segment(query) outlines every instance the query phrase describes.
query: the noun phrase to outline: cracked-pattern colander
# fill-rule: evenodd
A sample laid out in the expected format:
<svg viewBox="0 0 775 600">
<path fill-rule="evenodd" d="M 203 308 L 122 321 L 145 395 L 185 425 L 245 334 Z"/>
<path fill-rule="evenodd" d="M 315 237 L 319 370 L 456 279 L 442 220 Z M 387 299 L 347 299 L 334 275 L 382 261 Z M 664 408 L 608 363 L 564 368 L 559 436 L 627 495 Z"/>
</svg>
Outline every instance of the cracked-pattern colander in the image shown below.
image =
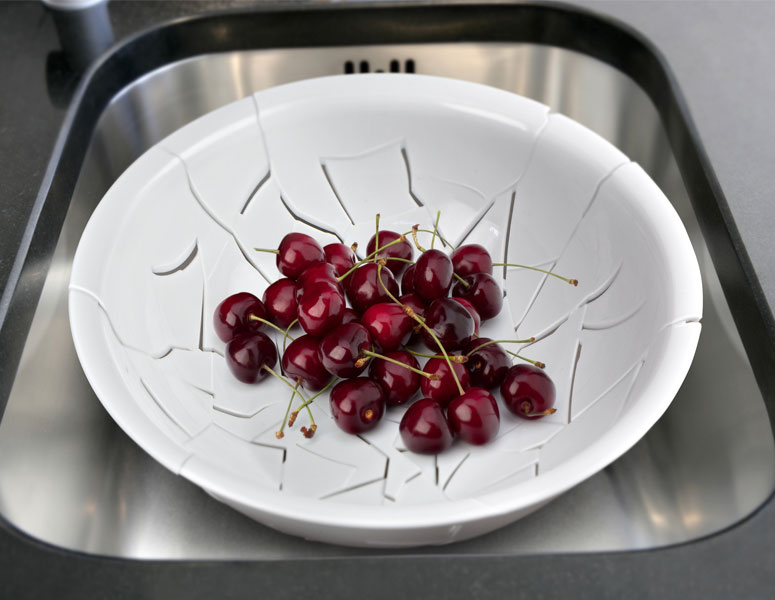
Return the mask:
<svg viewBox="0 0 775 600">
<path fill-rule="evenodd" d="M 445 543 L 481 534 L 520 518 L 609 464 L 642 437 L 668 407 L 690 366 L 700 331 L 702 296 L 699 268 L 687 235 L 673 207 L 642 169 L 597 135 L 540 104 L 511 93 L 460 81 L 414 75 L 375 74 L 320 78 L 269 89 L 215 111 L 182 128 L 143 154 L 108 191 L 86 227 L 75 257 L 69 291 L 70 318 L 76 349 L 87 377 L 109 413 L 134 440 L 161 463 L 242 512 L 274 528 L 312 539 L 352 545 L 399 546 Z M 331 422 L 327 396 L 311 404 L 320 429 L 312 440 L 291 428 L 281 440 L 274 437 L 289 401 L 289 389 L 271 378 L 256 385 L 241 384 L 227 371 L 223 345 L 212 329 L 212 313 L 221 299 L 240 290 L 260 294 L 278 276 L 273 255 L 253 251 L 254 247 L 273 248 L 288 231 L 308 232 L 322 243 L 359 241 L 363 249 L 381 213 L 381 227 L 406 232 L 415 222 L 429 227 L 440 209 L 440 232 L 451 243 L 477 242 L 488 248 L 495 260 L 552 269 L 580 280 L 577 288 L 535 271 L 509 267 L 495 269 L 506 298 L 502 314 L 483 325 L 481 334 L 496 339 L 537 338 L 518 351 L 544 362 L 558 389 L 557 413 L 537 421 L 519 420 L 503 409 L 498 439 L 480 448 L 459 442 L 438 457 L 414 455 L 402 448 L 397 425 L 405 409 L 393 407 L 375 430 L 361 436 L 346 435 Z"/>
</svg>

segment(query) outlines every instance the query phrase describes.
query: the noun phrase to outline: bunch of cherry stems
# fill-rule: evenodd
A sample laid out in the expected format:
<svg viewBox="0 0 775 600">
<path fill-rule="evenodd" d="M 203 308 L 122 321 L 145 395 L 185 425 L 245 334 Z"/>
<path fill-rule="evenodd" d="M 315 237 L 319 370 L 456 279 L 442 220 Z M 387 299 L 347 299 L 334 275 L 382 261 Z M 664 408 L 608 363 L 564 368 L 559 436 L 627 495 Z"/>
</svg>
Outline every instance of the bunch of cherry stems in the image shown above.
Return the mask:
<svg viewBox="0 0 775 600">
<path fill-rule="evenodd" d="M 313 238 L 300 233 L 287 234 L 276 251 L 278 268 L 286 277 L 269 286 L 262 302 L 245 292 L 228 297 L 215 312 L 216 331 L 227 344 L 227 364 L 241 381 L 254 382 L 271 373 L 294 390 L 277 436 L 282 438 L 285 425 L 292 426 L 301 408 L 307 408 L 311 427 L 302 427 L 302 433 L 310 438 L 317 428 L 308 404 L 331 387 L 331 412 L 340 428 L 351 433 L 363 433 L 377 424 L 387 405 L 403 404 L 421 387 L 425 397 L 411 405 L 398 428 L 408 449 L 423 453 L 436 453 L 451 445 L 454 434 L 473 444 L 487 443 L 497 432 L 499 417 L 497 403 L 488 389 L 499 385 L 507 407 L 522 418 L 534 419 L 554 412 L 554 385 L 542 370 L 544 364 L 520 356 L 499 346 L 505 342 L 529 343 L 534 340 L 493 340 L 477 336 L 480 318 L 491 318 L 500 312 L 503 295 L 491 274 L 493 265 L 487 250 L 476 244 L 459 247 L 450 257 L 433 247 L 436 237 L 452 247 L 438 232 L 438 216 L 432 232 L 414 227 L 404 234 L 379 230 L 379 219 L 365 259 L 356 263 L 354 251 L 357 245 L 331 244 L 322 249 Z M 297 381 L 295 386 L 272 370 L 278 356 L 270 339 L 257 330 L 265 325 L 275 328 L 284 335 L 283 371 Z M 404 347 L 420 332 L 427 346 L 441 354 L 421 354 Z M 417 239 L 418 230 L 433 234 L 430 251 L 425 251 Z M 362 316 L 345 306 L 340 282 L 347 282 L 348 298 Z M 406 238 L 410 233 L 422 257 L 415 263 L 411 261 L 412 249 Z M 537 270 L 577 286 L 577 281 L 526 265 L 507 265 Z M 295 340 L 288 333 L 297 322 L 308 334 Z M 370 360 L 370 378 L 344 379 L 358 376 Z M 307 401 L 298 387 L 302 386 L 318 392 Z M 512 367 L 507 353 L 529 362 Z M 290 413 L 296 393 L 304 400 L 301 406 Z M 431 359 L 421 371 L 414 355 Z M 394 278 L 403 271 L 401 299 Z M 376 354 L 371 347 L 374 341 L 387 354 Z M 453 278 L 457 279 L 452 298 L 447 297 Z M 462 350 L 464 354 L 450 355 L 448 350 Z M 472 379 L 475 386 L 465 391 Z M 249 330 L 239 336 L 239 328 Z M 287 339 L 294 340 L 286 350 Z"/>
</svg>

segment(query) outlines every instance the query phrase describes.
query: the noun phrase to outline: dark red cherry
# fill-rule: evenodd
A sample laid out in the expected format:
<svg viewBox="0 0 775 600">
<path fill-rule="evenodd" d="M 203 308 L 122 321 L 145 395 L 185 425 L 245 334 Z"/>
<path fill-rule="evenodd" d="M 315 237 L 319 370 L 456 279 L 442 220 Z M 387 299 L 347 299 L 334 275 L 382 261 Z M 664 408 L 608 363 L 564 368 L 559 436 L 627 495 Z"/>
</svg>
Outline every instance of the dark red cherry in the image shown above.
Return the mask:
<svg viewBox="0 0 775 600">
<path fill-rule="evenodd" d="M 357 323 L 360 322 L 360 316 L 352 308 L 346 307 L 343 314 L 342 320 L 342 324 L 353 323 L 353 322 Z"/>
<path fill-rule="evenodd" d="M 317 391 L 323 388 L 331 379 L 331 375 L 324 367 L 319 355 L 320 340 L 311 335 L 303 335 L 291 342 L 285 350 L 282 357 L 282 365 L 285 375 L 293 381 L 299 381 L 306 390 Z"/>
<path fill-rule="evenodd" d="M 500 420 L 499 411 L 495 398 L 489 391 L 478 387 L 472 387 L 462 395 L 452 400 L 447 407 L 447 415 L 451 430 L 464 441 L 474 445 L 483 445 L 495 438 L 498 432 Z"/>
<path fill-rule="evenodd" d="M 347 297 L 355 311 L 362 314 L 369 306 L 378 303 L 391 301 L 389 296 L 377 279 L 378 265 L 374 263 L 367 263 L 357 268 L 351 275 L 347 287 Z M 398 286 L 391 271 L 385 268 L 381 268 L 381 281 L 394 296 L 398 296 Z"/>
<path fill-rule="evenodd" d="M 415 265 L 414 280 L 414 292 L 427 301 L 431 301 L 446 296 L 451 286 L 453 275 L 453 269 L 451 261 L 445 253 L 437 249 L 429 249 L 422 253 Z"/>
<path fill-rule="evenodd" d="M 489 319 L 500 313 L 503 303 L 503 293 L 494 277 L 486 273 L 478 273 L 464 277 L 467 286 L 462 282 L 457 282 L 453 289 L 452 295 L 469 300 L 480 315 L 482 321 Z"/>
<path fill-rule="evenodd" d="M 404 272 L 401 278 L 401 293 L 405 295 L 405 294 L 409 294 L 414 292 L 414 276 L 416 265 L 409 265 L 407 269 Z"/>
<path fill-rule="evenodd" d="M 456 301 L 462 305 L 469 313 L 472 317 L 474 321 L 474 334 L 479 336 L 481 322 L 481 318 L 472 303 L 468 300 L 464 298 L 458 297 L 451 297 Z"/>
<path fill-rule="evenodd" d="M 306 269 L 296 280 L 297 288 L 297 301 L 301 299 L 305 289 L 306 289 L 317 283 L 326 283 L 338 290 L 340 294 L 344 295 L 343 289 L 341 285 L 337 280 L 337 274 L 334 266 L 328 263 L 318 263 Z"/>
<path fill-rule="evenodd" d="M 402 307 L 392 302 L 375 304 L 369 307 L 363 314 L 360 321 L 368 330 L 374 343 L 383 351 L 388 352 L 399 348 L 408 342 L 412 334 L 416 321 L 408 316 L 404 311 Z"/>
<path fill-rule="evenodd" d="M 460 393 L 445 358 L 430 358 L 422 370 L 427 373 L 439 375 L 439 380 L 432 380 L 423 376 L 421 382 L 421 389 L 423 396 L 430 398 L 444 406 L 452 399 L 460 395 Z M 470 386 L 470 377 L 463 364 L 452 362 L 453 368 L 464 390 Z"/>
<path fill-rule="evenodd" d="M 343 378 L 356 377 L 364 370 L 366 365 L 365 361 L 361 366 L 356 366 L 356 362 L 362 357 L 362 351 L 371 349 L 371 339 L 367 329 L 359 323 L 348 323 L 340 326 L 324 337 L 320 344 L 319 351 L 321 361 L 330 374 Z"/>
<path fill-rule="evenodd" d="M 449 448 L 452 444 L 454 437 L 443 410 L 439 403 L 428 398 L 423 398 L 412 404 L 404 415 L 399 426 L 399 431 L 403 442 L 407 449 L 418 454 L 437 454 Z"/>
<path fill-rule="evenodd" d="M 388 259 L 385 264 L 393 273 L 396 276 L 400 275 L 408 265 L 403 260 L 412 260 L 413 252 L 412 244 L 404 238 L 404 240 L 396 243 L 378 252 L 377 256 Z M 402 234 L 392 231 L 382 229 L 379 233 L 379 247 L 383 247 L 389 243 L 394 241 L 400 238 Z M 367 245 L 367 255 L 369 255 L 377 249 L 376 242 L 376 233 L 369 241 Z M 392 257 L 396 257 L 402 260 L 388 260 Z"/>
<path fill-rule="evenodd" d="M 518 364 L 509 369 L 501 385 L 501 395 L 508 409 L 517 416 L 532 420 L 552 413 L 556 397 L 556 389 L 553 382 L 544 370 L 529 364 Z"/>
<path fill-rule="evenodd" d="M 216 308 L 213 318 L 215 332 L 222 341 L 227 342 L 239 333 L 257 332 L 264 324 L 259 321 L 253 321 L 249 319 L 250 315 L 266 319 L 267 312 L 263 303 L 252 294 L 245 292 L 239 292 L 224 299 Z"/>
<path fill-rule="evenodd" d="M 278 253 L 276 257 L 276 266 L 283 275 L 294 280 L 306 269 L 314 264 L 325 261 L 325 254 L 319 243 L 312 237 L 303 233 L 293 232 L 287 234 L 281 241 L 278 247 Z"/>
<path fill-rule="evenodd" d="M 337 276 L 342 276 L 353 267 L 357 259 L 353 250 L 344 244 L 340 243 L 332 243 L 323 247 L 326 262 L 330 264 L 334 267 Z M 349 277 L 342 281 L 346 283 Z"/>
<path fill-rule="evenodd" d="M 455 273 L 462 277 L 477 273 L 493 274 L 493 266 L 492 259 L 488 251 L 482 246 L 478 244 L 468 244 L 459 247 L 453 251 L 450 257 Z"/>
<path fill-rule="evenodd" d="M 340 325 L 343 317 L 345 306 L 344 296 L 327 282 L 319 282 L 308 287 L 299 302 L 298 313 L 299 322 L 305 332 L 317 337 L 322 337 Z"/>
<path fill-rule="evenodd" d="M 330 406 L 332 415 L 337 425 L 345 432 L 354 434 L 366 432 L 374 428 L 383 416 L 385 409 L 385 400 L 383 390 L 376 382 L 364 377 L 352 379 L 346 379 L 336 384 L 332 389 L 330 395 Z"/>
<path fill-rule="evenodd" d="M 263 299 L 268 315 L 268 319 L 281 328 L 287 328 L 297 317 L 298 303 L 296 297 L 297 288 L 295 282 L 288 278 L 281 278 L 268 286 L 263 295 Z"/>
<path fill-rule="evenodd" d="M 226 362 L 233 375 L 240 381 L 247 383 L 255 383 L 265 378 L 268 373 L 262 366 L 273 368 L 277 361 L 277 351 L 273 342 L 264 334 L 259 332 L 237 334 L 226 346 Z"/>
<path fill-rule="evenodd" d="M 474 320 L 466 308 L 452 298 L 440 298 L 432 302 L 426 310 L 425 315 L 425 324 L 431 329 L 447 352 L 453 351 L 462 348 L 464 343 L 473 335 L 475 326 Z M 428 348 L 435 352 L 440 351 L 436 343 L 425 328 L 421 332 L 424 342 Z"/>
<path fill-rule="evenodd" d="M 511 366 L 511 359 L 504 349 L 498 344 L 493 342 L 489 337 L 471 338 L 463 348 L 463 352 L 468 355 L 468 361 L 464 364 L 470 375 L 473 386 L 489 389 L 499 386 L 502 382 Z"/>
<path fill-rule="evenodd" d="M 408 369 L 388 361 L 375 358 L 371 360 L 369 371 L 369 377 L 379 383 L 385 393 L 388 406 L 404 404 L 419 390 L 422 376 Z M 386 357 L 399 361 L 409 366 L 419 370 L 419 363 L 410 353 L 403 351 L 386 352 Z"/>
</svg>

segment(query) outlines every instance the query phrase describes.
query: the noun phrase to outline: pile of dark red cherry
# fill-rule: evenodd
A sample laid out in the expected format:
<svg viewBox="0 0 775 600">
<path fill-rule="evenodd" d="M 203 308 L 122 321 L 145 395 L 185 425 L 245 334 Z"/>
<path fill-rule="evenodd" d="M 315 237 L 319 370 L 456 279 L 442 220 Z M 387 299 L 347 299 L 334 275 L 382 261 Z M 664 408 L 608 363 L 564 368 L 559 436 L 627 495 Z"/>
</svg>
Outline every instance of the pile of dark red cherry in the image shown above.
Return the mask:
<svg viewBox="0 0 775 600">
<path fill-rule="evenodd" d="M 449 254 L 434 247 L 438 232 L 415 228 L 404 234 L 379 229 L 368 243 L 366 259 L 358 260 L 353 248 L 337 242 L 322 247 L 314 238 L 302 233 L 288 233 L 274 251 L 278 270 L 285 276 L 267 287 L 262 300 L 244 291 L 221 301 L 214 314 L 214 328 L 226 345 L 226 361 L 231 371 L 241 382 L 254 383 L 272 373 L 294 390 L 277 437 L 282 437 L 285 425 L 292 426 L 301 409 L 307 407 L 311 425 L 300 429 L 309 438 L 317 428 L 308 404 L 330 388 L 331 415 L 342 430 L 354 434 L 366 432 L 378 425 L 387 407 L 410 402 L 420 389 L 421 395 L 406 411 L 398 427 L 407 450 L 434 455 L 448 448 L 456 437 L 478 446 L 496 438 L 500 422 L 498 403 L 490 390 L 499 387 L 504 406 L 520 417 L 533 420 L 554 412 L 555 386 L 539 364 L 505 349 L 502 342 L 478 336 L 480 322 L 496 316 L 502 309 L 503 295 L 493 275 L 493 261 L 485 248 L 476 244 L 462 245 Z M 273 341 L 260 330 L 269 326 L 283 334 L 282 376 L 274 371 L 279 354 Z M 418 243 L 418 231 L 434 234 L 427 250 Z M 293 339 L 289 333 L 297 323 L 306 333 Z M 300 393 L 299 386 L 317 394 L 308 400 Z M 298 394 L 302 404 L 291 413 L 292 401 Z M 526 361 L 512 366 L 512 355 Z M 429 352 L 417 351 L 420 340 Z M 414 246 L 421 254 L 413 263 Z M 426 361 L 421 369 L 418 359 Z"/>
</svg>

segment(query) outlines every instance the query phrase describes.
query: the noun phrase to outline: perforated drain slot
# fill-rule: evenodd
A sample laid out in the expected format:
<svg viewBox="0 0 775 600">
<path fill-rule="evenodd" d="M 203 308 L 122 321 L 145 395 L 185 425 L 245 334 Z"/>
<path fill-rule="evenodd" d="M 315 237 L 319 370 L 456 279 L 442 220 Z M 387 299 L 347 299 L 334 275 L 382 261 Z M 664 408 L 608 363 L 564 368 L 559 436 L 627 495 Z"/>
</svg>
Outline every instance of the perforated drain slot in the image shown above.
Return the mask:
<svg viewBox="0 0 775 600">
<path fill-rule="evenodd" d="M 378 73 L 388 72 L 395 73 L 416 73 L 416 67 L 414 59 L 409 58 L 403 61 L 396 59 L 391 59 L 387 68 L 380 67 L 373 69 L 373 72 Z M 344 74 L 352 74 L 357 72 L 362 73 L 367 73 L 372 72 L 372 64 L 367 60 L 355 61 L 351 60 L 344 61 L 343 70 Z"/>
</svg>

